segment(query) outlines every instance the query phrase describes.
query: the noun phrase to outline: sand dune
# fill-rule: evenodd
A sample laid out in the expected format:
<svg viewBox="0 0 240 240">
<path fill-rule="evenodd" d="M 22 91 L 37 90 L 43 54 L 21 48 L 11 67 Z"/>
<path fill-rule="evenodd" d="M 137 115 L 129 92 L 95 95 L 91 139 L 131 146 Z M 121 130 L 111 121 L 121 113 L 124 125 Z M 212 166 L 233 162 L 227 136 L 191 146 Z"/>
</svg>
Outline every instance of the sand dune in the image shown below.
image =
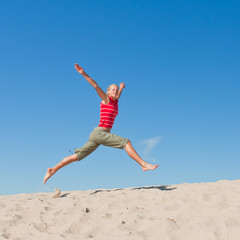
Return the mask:
<svg viewBox="0 0 240 240">
<path fill-rule="evenodd" d="M 82 240 L 86 239 L 109 240 L 171 240 L 215 240 L 240 240 L 240 180 L 230 181 L 223 180 L 213 183 L 180 184 L 178 185 L 139 187 L 123 189 L 104 189 L 84 191 L 76 191 L 62 192 L 60 197 L 53 199 L 54 193 L 43 193 L 23 194 L 0 196 L 0 239 L 22 240 L 61 239 Z"/>
</svg>

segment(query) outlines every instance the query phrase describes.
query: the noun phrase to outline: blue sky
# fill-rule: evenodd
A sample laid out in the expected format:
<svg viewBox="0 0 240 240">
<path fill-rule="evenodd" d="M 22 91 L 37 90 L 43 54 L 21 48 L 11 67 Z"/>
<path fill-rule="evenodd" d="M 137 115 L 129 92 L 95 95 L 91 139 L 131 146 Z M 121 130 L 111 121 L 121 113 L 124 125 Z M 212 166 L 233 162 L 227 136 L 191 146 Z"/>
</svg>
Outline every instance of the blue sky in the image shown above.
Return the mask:
<svg viewBox="0 0 240 240">
<path fill-rule="evenodd" d="M 195 1 L 127 0 L 111 1 L 97 0 L 85 1 L 77 0 L 63 1 L 59 0 L 41 1 L 14 1 L 0 0 L 0 15 L 1 29 L 0 48 L 1 52 L 0 65 L 1 94 L 0 155 L 0 194 L 12 194 L 50 191 L 49 188 L 58 187 L 65 191 L 110 188 L 216 181 L 222 179 L 239 179 L 240 159 L 240 115 L 239 111 L 240 91 L 240 1 Z M 95 91 L 74 68 L 74 63 L 79 63 L 85 70 L 104 90 L 112 83 L 125 82 L 126 86 L 119 103 L 119 113 L 112 131 L 116 134 L 129 138 L 137 151 L 147 162 L 159 164 L 159 169 L 142 173 L 141 168 L 123 151 L 102 146 L 86 159 L 63 168 L 43 186 L 42 181 L 48 167 L 52 167 L 76 148 L 82 146 L 88 139 L 89 134 L 99 121 L 99 108 L 100 100 Z"/>
</svg>

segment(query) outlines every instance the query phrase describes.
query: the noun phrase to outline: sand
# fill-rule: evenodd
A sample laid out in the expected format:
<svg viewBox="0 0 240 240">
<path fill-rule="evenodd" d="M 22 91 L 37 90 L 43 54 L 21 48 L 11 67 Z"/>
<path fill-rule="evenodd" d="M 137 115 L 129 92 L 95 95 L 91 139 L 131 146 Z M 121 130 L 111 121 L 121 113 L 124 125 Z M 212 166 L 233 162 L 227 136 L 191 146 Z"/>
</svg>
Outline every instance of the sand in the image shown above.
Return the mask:
<svg viewBox="0 0 240 240">
<path fill-rule="evenodd" d="M 128 240 L 191 240 L 240 240 L 240 180 L 230 181 L 222 180 L 214 183 L 204 183 L 169 185 L 167 186 L 154 186 L 119 189 L 104 189 L 84 191 L 67 191 L 61 192 L 61 196 L 53 199 L 54 193 L 39 193 L 10 195 L 0 196 L 0 239 L 23 240 L 43 240 L 80 239 L 117 240 L 121 239 Z"/>
</svg>

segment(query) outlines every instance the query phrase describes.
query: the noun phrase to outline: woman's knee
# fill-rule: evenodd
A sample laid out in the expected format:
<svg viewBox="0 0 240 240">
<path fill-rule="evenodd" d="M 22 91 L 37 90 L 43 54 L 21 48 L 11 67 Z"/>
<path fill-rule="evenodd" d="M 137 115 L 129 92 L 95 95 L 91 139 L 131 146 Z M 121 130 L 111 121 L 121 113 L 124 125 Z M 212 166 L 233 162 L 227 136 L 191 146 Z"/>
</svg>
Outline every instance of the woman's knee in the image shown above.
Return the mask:
<svg viewBox="0 0 240 240">
<path fill-rule="evenodd" d="M 131 146 L 131 142 L 132 141 L 128 140 L 125 146 L 125 150 L 126 148 L 127 147 Z"/>
</svg>

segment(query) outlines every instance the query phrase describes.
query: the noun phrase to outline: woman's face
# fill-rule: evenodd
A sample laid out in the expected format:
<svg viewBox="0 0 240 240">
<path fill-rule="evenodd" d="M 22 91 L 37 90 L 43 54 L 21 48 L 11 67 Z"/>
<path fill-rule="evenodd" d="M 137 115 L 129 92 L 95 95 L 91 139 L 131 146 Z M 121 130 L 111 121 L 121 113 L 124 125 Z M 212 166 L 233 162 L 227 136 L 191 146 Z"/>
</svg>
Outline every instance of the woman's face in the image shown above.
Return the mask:
<svg viewBox="0 0 240 240">
<path fill-rule="evenodd" d="M 118 86 L 116 85 L 111 85 L 108 90 L 107 93 L 109 95 L 114 98 L 116 98 L 118 95 Z"/>
</svg>

